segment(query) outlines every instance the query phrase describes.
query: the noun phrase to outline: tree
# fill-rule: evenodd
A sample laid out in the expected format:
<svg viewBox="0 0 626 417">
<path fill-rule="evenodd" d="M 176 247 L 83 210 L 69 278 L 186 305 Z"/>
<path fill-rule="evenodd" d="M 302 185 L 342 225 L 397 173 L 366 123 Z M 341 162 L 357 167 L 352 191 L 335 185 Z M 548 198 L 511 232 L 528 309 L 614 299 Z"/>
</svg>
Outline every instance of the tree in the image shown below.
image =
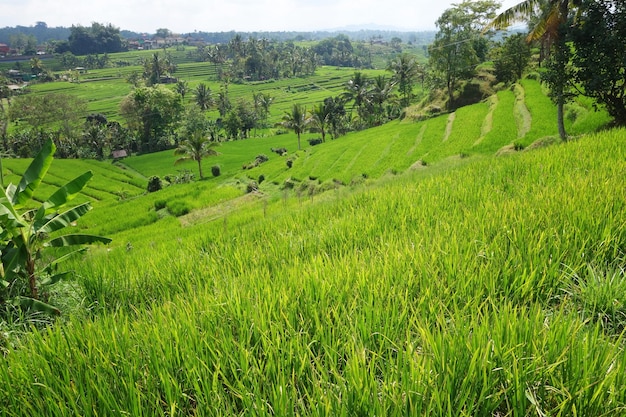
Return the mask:
<svg viewBox="0 0 626 417">
<path fill-rule="evenodd" d="M 31 74 L 32 73 L 33 75 L 37 75 L 41 73 L 44 69 L 45 68 L 43 63 L 42 60 L 37 57 L 34 57 L 30 59 Z"/>
<path fill-rule="evenodd" d="M 507 83 L 516 81 L 522 78 L 523 74 L 527 67 L 531 56 L 531 50 L 530 46 L 525 39 L 525 35 L 520 33 L 516 33 L 505 37 L 504 41 L 500 47 L 494 48 L 493 54 L 494 56 L 494 71 L 498 81 Z"/>
<path fill-rule="evenodd" d="M 611 0 L 597 0 L 583 5 L 576 27 L 572 29 L 574 74 L 575 81 L 580 84 L 583 94 L 592 98 L 599 104 L 603 105 L 614 120 L 617 125 L 626 125 L 626 50 L 616 45 L 626 45 L 626 5 L 623 1 Z"/>
<path fill-rule="evenodd" d="M 358 71 L 353 74 L 351 79 L 346 83 L 344 89 L 345 89 L 344 98 L 347 102 L 352 100 L 353 104 L 352 108 L 357 110 L 357 113 L 362 122 L 368 124 L 373 110 L 370 92 L 371 81 L 362 72 Z"/>
<path fill-rule="evenodd" d="M 186 80 L 178 80 L 176 84 L 175 89 L 177 93 L 181 95 L 181 96 L 184 101 L 185 96 L 189 90 L 188 83 Z"/>
<path fill-rule="evenodd" d="M 119 28 L 114 27 L 110 24 L 105 26 L 99 23 L 94 22 L 90 28 L 79 25 L 70 27 L 71 32 L 68 41 L 70 51 L 75 55 L 82 55 L 120 52 L 126 49 L 121 37 Z"/>
<path fill-rule="evenodd" d="M 309 117 L 306 122 L 306 124 L 316 131 L 319 131 L 322 137 L 322 142 L 325 142 L 326 133 L 330 118 L 329 109 L 323 103 L 321 104 L 314 105 L 313 109 L 309 113 Z"/>
<path fill-rule="evenodd" d="M 431 76 L 435 87 L 441 87 L 446 91 L 448 99 L 448 109 L 454 108 L 454 94 L 460 81 L 470 79 L 474 76 L 476 67 L 480 62 L 478 49 L 483 46 L 479 38 L 482 29 L 486 24 L 486 20 L 493 17 L 498 4 L 491 0 L 473 1 L 466 0 L 443 12 L 436 22 L 438 29 L 434 42 L 429 46 L 429 64 L 432 72 Z"/>
<path fill-rule="evenodd" d="M 333 139 L 335 139 L 341 134 L 345 133 L 345 116 L 346 118 L 345 102 L 342 97 L 327 97 L 323 103 Z"/>
<path fill-rule="evenodd" d="M 161 82 L 161 77 L 167 75 L 170 64 L 167 58 L 160 56 L 158 52 L 152 54 L 151 59 L 144 62 L 144 72 L 143 77 L 148 81 L 148 85 L 155 85 Z"/>
<path fill-rule="evenodd" d="M 178 124 L 183 107 L 180 95 L 161 85 L 151 87 L 139 87 L 135 89 L 124 98 L 120 106 L 121 112 L 127 123 L 128 127 L 140 140 L 140 150 L 147 151 L 154 151 L 166 149 L 170 146 L 170 139 Z"/>
<path fill-rule="evenodd" d="M 402 106 L 408 107 L 413 96 L 413 89 L 420 70 L 419 66 L 415 57 L 405 53 L 398 56 L 389 63 L 387 70 L 393 72 L 393 80 L 398 86 L 399 91 L 402 98 Z M 379 91 L 385 91 L 383 89 Z"/>
<path fill-rule="evenodd" d="M 564 36 L 567 31 L 566 24 L 569 18 L 570 11 L 580 6 L 583 0 L 525 0 L 504 11 L 493 19 L 486 28 L 504 29 L 516 21 L 529 21 L 533 20 L 534 26 L 527 37 L 527 41 L 541 40 L 546 41 L 556 54 L 552 67 L 552 74 L 547 75 L 553 79 L 551 96 L 557 107 L 557 120 L 559 135 L 562 140 L 566 140 L 567 136 L 564 124 L 564 106 L 569 96 L 568 92 L 569 80 L 562 78 L 567 76 L 567 71 L 569 47 Z M 539 13 L 539 18 L 535 19 Z"/>
<path fill-rule="evenodd" d="M 237 114 L 238 118 L 241 122 L 240 127 L 242 138 L 248 138 L 251 130 L 257 126 L 258 117 L 252 105 L 247 101 L 240 99 L 237 104 L 236 108 L 234 110 Z"/>
<path fill-rule="evenodd" d="M 218 154 L 213 148 L 219 144 L 216 142 L 212 142 L 207 135 L 209 131 L 209 122 L 201 111 L 200 112 L 192 108 L 187 112 L 184 124 L 182 130 L 182 134 L 185 139 L 181 141 L 178 147 L 175 151 L 175 155 L 182 155 L 174 162 L 176 164 L 191 160 L 196 161 L 198 165 L 199 176 L 203 180 L 202 159 L 208 156 L 213 156 Z"/>
<path fill-rule="evenodd" d="M 224 83 L 221 87 L 220 91 L 218 92 L 217 105 L 218 110 L 221 117 L 225 117 L 232 107 L 229 97 L 228 92 L 228 84 Z"/>
<path fill-rule="evenodd" d="M 197 105 L 202 111 L 207 111 L 213 104 L 212 90 L 204 83 L 197 84 L 195 91 L 195 101 Z"/>
<path fill-rule="evenodd" d="M 35 130 L 40 130 L 46 128 L 51 129 L 56 128 L 60 130 L 66 138 L 71 138 L 77 135 L 76 133 L 82 126 L 83 121 L 87 112 L 87 105 L 86 101 L 73 95 L 58 93 L 47 93 L 49 94 L 35 95 L 29 94 L 16 97 L 13 101 L 9 112 L 9 116 L 11 120 L 26 124 Z"/>
<path fill-rule="evenodd" d="M 253 102 L 255 111 L 259 120 L 260 120 L 265 124 L 269 115 L 269 109 L 274 100 L 275 99 L 268 94 L 261 92 L 253 94 Z"/>
<path fill-rule="evenodd" d="M 301 148 L 301 134 L 305 131 L 307 123 L 306 122 L 306 108 L 305 108 L 298 104 L 293 104 L 291 112 L 285 112 L 282 122 L 278 124 L 288 129 L 292 129 L 297 136 L 298 142 L 298 150 L 302 149 Z"/>
<path fill-rule="evenodd" d="M 9 184 L 0 197 L 0 247 L 2 255 L 2 261 L 0 269 L 0 304 L 11 303 L 26 308 L 58 314 L 59 310 L 47 304 L 41 298 L 40 288 L 51 285 L 68 275 L 68 272 L 57 272 L 58 265 L 66 259 L 85 250 L 84 245 L 98 242 L 109 243 L 111 239 L 85 234 L 61 234 L 61 230 L 70 225 L 92 209 L 88 202 L 71 208 L 65 207 L 84 187 L 93 174 L 89 171 L 79 176 L 57 190 L 37 208 L 34 208 L 33 194 L 41 183 L 51 164 L 56 147 L 51 141 L 47 141 L 40 152 L 28 167 L 17 186 Z M 66 247 L 79 246 L 77 250 L 71 251 L 57 258 L 42 255 L 50 248 Z M 18 282 L 26 283 L 27 291 L 15 294 L 11 290 L 22 286 Z M 41 262 L 47 262 L 42 267 Z"/>
<path fill-rule="evenodd" d="M 172 33 L 169 29 L 165 28 L 160 28 L 156 30 L 155 37 L 158 38 L 166 39 L 172 35 Z"/>
<path fill-rule="evenodd" d="M 383 75 L 379 75 L 374 78 L 373 87 L 371 91 L 372 102 L 374 107 L 374 113 L 378 124 L 383 123 L 387 117 L 390 119 L 396 117 L 400 110 L 395 111 L 398 103 L 393 90 L 396 85 L 394 81 L 388 79 Z"/>
</svg>

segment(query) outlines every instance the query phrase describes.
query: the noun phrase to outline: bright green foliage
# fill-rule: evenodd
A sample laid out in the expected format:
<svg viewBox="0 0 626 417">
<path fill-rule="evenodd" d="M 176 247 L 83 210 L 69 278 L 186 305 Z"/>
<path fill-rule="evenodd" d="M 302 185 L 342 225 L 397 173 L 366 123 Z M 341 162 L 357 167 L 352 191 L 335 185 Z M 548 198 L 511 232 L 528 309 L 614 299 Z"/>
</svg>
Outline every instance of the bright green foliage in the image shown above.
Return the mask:
<svg viewBox="0 0 626 417">
<path fill-rule="evenodd" d="M 521 79 L 525 70 L 530 60 L 531 54 L 530 45 L 526 42 L 524 34 L 517 33 L 506 37 L 502 44 L 493 51 L 494 59 L 494 69 L 496 77 L 500 82 L 513 82 Z"/>
<path fill-rule="evenodd" d="M 419 171 L 346 193 L 339 190 L 312 202 L 294 200 L 252 204 L 194 228 L 174 218 L 124 234 L 125 240 L 109 252 L 93 253 L 80 266 L 87 301 L 96 305 L 97 320 L 78 321 L 24 338 L 0 363 L 0 408 L 16 415 L 171 415 L 432 416 L 620 415 L 626 404 L 626 356 L 623 349 L 624 261 L 626 206 L 620 193 L 626 157 L 623 129 L 542 150 L 484 160 L 443 171 Z"/>
<path fill-rule="evenodd" d="M 581 16 L 577 26 L 572 29 L 573 34 L 574 48 L 573 62 L 576 67 L 575 71 L 575 80 L 583 86 L 584 94 L 595 99 L 597 103 L 604 106 L 618 125 L 626 125 L 626 51 L 615 45 L 623 45 L 626 41 L 626 6 L 623 1 L 605 1 L 587 2 L 582 8 L 584 12 Z"/>
<path fill-rule="evenodd" d="M 157 85 L 153 87 L 138 87 L 126 96 L 120 106 L 121 113 L 126 119 L 128 128 L 140 138 L 140 151 L 150 151 L 163 150 L 170 146 L 171 136 L 177 125 L 183 110 L 181 96 L 173 91 L 161 85 Z"/>
<path fill-rule="evenodd" d="M 39 287 L 52 285 L 68 274 L 67 272 L 57 272 L 57 264 L 71 256 L 84 251 L 83 245 L 98 242 L 109 243 L 111 239 L 84 234 L 60 234 L 60 230 L 71 225 L 91 209 L 90 203 L 85 203 L 69 208 L 65 207 L 84 187 L 93 174 L 89 172 L 84 173 L 60 188 L 55 192 L 35 210 L 32 203 L 33 195 L 45 176 L 52 162 L 55 147 L 52 141 L 48 141 L 26 170 L 18 185 L 9 184 L 0 199 L 0 247 L 2 255 L 2 262 L 0 272 L 0 300 L 2 304 L 10 302 L 29 308 L 50 312 L 59 313 L 56 309 L 41 301 Z M 43 251 L 49 248 L 67 247 L 79 245 L 78 249 L 56 258 L 43 258 Z M 20 289 L 21 285 L 28 286 L 24 297 Z"/>
</svg>

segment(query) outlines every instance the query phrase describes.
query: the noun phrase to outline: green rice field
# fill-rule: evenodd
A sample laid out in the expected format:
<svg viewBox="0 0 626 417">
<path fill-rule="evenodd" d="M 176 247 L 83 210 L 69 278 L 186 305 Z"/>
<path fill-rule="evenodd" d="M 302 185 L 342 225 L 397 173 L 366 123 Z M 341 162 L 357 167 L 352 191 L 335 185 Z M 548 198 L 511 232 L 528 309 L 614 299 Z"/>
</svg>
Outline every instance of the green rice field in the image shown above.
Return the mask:
<svg viewBox="0 0 626 417">
<path fill-rule="evenodd" d="M 296 151 L 296 136 L 287 134 L 223 143 L 217 156 L 204 159 L 205 171 L 218 164 L 222 175 L 146 193 L 147 177 L 175 175 L 178 169 L 197 170 L 194 164 L 174 166 L 173 151 L 130 157 L 118 163 L 56 159 L 35 198 L 42 200 L 61 184 L 89 169 L 95 176 L 78 200 L 92 202 L 94 208 L 74 228 L 114 239 L 108 246 L 96 246 L 70 264 L 75 276 L 59 284 L 49 296 L 64 314 L 53 325 L 20 332 L 28 323 L 0 323 L 0 415 L 15 416 L 500 416 L 617 416 L 626 414 L 626 361 L 624 334 L 626 319 L 626 193 L 622 182 L 626 174 L 626 130 L 603 130 L 608 118 L 582 99 L 568 106 L 567 128 L 574 136 L 566 143 L 557 142 L 554 108 L 537 81 L 526 79 L 513 89 L 500 91 L 489 100 L 424 121 L 397 121 Z M 349 77 L 351 72 L 322 67 L 318 80 L 307 79 L 302 88 L 313 101 L 342 84 L 341 78 L 328 81 L 330 73 Z M 275 91 L 277 110 L 287 103 L 294 81 L 258 85 Z M 29 160 L 3 160 L 5 182 L 18 181 Z M 264 153 L 270 160 L 248 171 L 241 167 Z M 271 147 L 287 147 L 286 157 L 271 152 Z M 246 193 L 247 186 L 254 181 L 259 189 Z"/>
</svg>

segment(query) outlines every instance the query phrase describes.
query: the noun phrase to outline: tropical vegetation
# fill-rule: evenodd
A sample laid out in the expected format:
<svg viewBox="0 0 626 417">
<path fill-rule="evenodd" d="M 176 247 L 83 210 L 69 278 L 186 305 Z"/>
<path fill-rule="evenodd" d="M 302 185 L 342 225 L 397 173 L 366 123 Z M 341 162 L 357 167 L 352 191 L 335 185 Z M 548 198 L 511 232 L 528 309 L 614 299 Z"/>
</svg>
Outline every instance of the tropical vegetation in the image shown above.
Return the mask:
<svg viewBox="0 0 626 417">
<path fill-rule="evenodd" d="M 582 39 L 591 34 L 620 42 L 621 7 L 612 1 L 586 1 L 568 3 L 567 25 L 558 24 L 558 36 L 489 33 L 525 13 L 533 30 L 551 26 L 556 2 L 523 2 L 498 17 L 493 1 L 457 3 L 442 14 L 432 46 L 405 46 L 398 37 L 387 41 L 385 59 L 361 60 L 364 45 L 340 35 L 316 42 L 294 40 L 283 43 L 232 35 L 228 44 L 180 45 L 159 50 L 107 55 L 110 61 L 131 63 L 82 73 L 58 73 L 58 81 L 33 83 L 19 96 L 5 81 L 1 101 L 4 116 L 29 104 L 39 112 L 53 111 L 42 97 L 83 103 L 76 122 L 65 125 L 52 117 L 4 117 L 0 182 L 17 183 L 6 187 L 0 213 L 2 264 L 0 289 L 0 409 L 6 415 L 447 415 L 511 416 L 516 415 L 622 415 L 626 409 L 624 334 L 626 313 L 624 198 L 622 194 L 626 144 L 620 117 L 620 50 Z M 266 78 L 272 56 L 280 73 Z M 154 37 L 164 41 L 173 34 L 162 27 Z M 80 256 L 72 257 L 68 243 L 79 243 Z M 198 59 L 199 53 L 218 54 L 213 60 Z M 379 40 L 370 39 L 371 53 Z"/>
</svg>

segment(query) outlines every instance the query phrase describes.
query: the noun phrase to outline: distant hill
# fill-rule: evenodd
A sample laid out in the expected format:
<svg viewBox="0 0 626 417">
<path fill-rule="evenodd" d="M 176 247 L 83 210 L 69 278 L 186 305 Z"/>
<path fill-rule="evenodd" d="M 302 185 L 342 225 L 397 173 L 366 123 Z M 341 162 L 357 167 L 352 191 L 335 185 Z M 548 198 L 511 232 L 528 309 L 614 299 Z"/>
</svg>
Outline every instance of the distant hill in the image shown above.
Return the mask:
<svg viewBox="0 0 626 417">
<path fill-rule="evenodd" d="M 226 32 L 190 32 L 181 35 L 189 35 L 209 43 L 225 43 L 231 40 L 234 36 L 239 35 L 245 39 L 250 38 L 266 38 L 279 41 L 296 40 L 318 40 L 342 34 L 348 35 L 352 40 L 361 41 L 367 41 L 373 39 L 380 39 L 384 41 L 388 41 L 395 37 L 399 38 L 404 42 L 421 45 L 431 43 L 435 35 L 435 31 L 409 31 L 391 27 L 371 24 L 367 25 L 349 26 L 343 28 L 315 31 L 303 31 L 261 32 L 257 31 L 245 32 L 230 31 Z M 54 41 L 67 40 L 71 32 L 70 28 L 62 27 L 48 27 L 45 22 L 39 22 L 33 26 L 20 26 L 0 28 L 0 43 L 10 44 L 12 37 L 17 35 L 34 36 L 39 44 Z M 125 39 L 135 39 L 140 37 L 153 35 L 120 28 L 120 35 Z"/>
</svg>

